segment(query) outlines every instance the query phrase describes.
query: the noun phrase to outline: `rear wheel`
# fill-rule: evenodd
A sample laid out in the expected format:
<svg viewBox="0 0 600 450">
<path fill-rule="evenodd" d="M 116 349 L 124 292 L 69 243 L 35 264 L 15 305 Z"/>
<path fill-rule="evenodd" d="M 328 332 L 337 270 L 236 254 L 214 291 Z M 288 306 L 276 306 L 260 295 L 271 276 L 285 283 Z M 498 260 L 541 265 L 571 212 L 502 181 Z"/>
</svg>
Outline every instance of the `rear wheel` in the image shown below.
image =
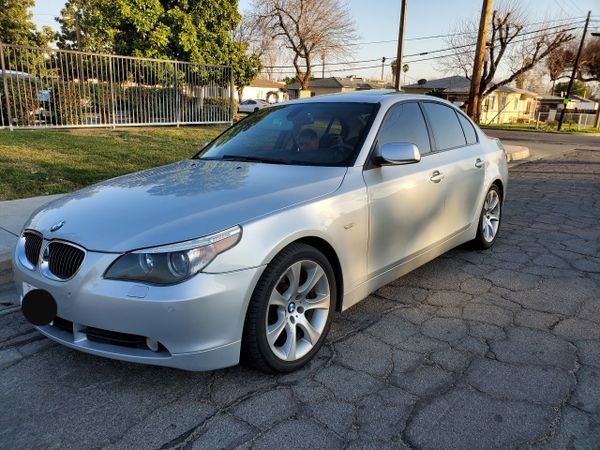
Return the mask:
<svg viewBox="0 0 600 450">
<path fill-rule="evenodd" d="M 501 223 L 501 207 L 502 201 L 500 191 L 496 185 L 492 185 L 485 197 L 484 203 L 481 211 L 477 235 L 473 242 L 478 248 L 485 249 L 489 248 L 495 243 Z"/>
<path fill-rule="evenodd" d="M 303 366 L 316 354 L 322 345 L 330 326 L 336 292 L 335 279 L 331 265 L 325 256 L 315 248 L 301 243 L 291 245 L 278 254 L 267 267 L 256 287 L 248 308 L 243 339 L 243 356 L 246 362 L 264 371 L 271 372 L 290 372 Z"/>
</svg>

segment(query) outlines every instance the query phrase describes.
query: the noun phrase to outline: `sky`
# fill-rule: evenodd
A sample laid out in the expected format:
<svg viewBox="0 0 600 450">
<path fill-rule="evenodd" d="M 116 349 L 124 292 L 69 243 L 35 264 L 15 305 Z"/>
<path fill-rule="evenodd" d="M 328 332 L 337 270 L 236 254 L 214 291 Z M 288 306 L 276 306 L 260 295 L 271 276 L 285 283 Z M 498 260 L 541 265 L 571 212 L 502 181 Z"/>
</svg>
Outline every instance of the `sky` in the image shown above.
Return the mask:
<svg viewBox="0 0 600 450">
<path fill-rule="evenodd" d="M 445 34 L 452 31 L 458 22 L 475 17 L 479 18 L 482 0 L 408 0 L 404 53 L 408 55 L 448 47 L 444 38 L 413 40 L 425 36 Z M 347 0 L 357 28 L 358 42 L 391 41 L 397 39 L 400 13 L 400 0 Z M 376 79 L 381 77 L 380 59 L 384 56 L 388 58 L 384 78 L 389 80 L 391 76 L 390 61 L 396 55 L 396 42 L 386 42 L 353 46 L 352 61 L 377 60 L 372 62 L 358 63 L 351 65 L 326 65 L 325 76 L 336 76 L 355 75 Z M 527 16 L 532 23 L 550 19 L 584 17 L 588 10 L 592 10 L 592 15 L 600 15 L 600 0 L 515 0 L 525 9 Z M 36 5 L 33 11 L 35 21 L 38 26 L 49 25 L 56 29 L 57 25 L 54 19 L 59 13 L 66 0 L 36 0 Z M 430 79 L 445 76 L 438 60 L 409 63 L 409 69 L 406 75 L 406 83 L 416 82 L 420 78 Z M 239 8 L 241 12 L 249 9 L 252 0 L 239 0 Z M 317 66 L 316 71 L 320 77 L 321 66 Z M 357 68 L 377 66 L 378 67 L 358 70 Z M 407 60 L 420 58 L 407 56 Z M 278 77 L 283 77 L 286 73 L 278 73 Z M 600 26 L 600 22 L 595 22 L 594 27 Z"/>
</svg>

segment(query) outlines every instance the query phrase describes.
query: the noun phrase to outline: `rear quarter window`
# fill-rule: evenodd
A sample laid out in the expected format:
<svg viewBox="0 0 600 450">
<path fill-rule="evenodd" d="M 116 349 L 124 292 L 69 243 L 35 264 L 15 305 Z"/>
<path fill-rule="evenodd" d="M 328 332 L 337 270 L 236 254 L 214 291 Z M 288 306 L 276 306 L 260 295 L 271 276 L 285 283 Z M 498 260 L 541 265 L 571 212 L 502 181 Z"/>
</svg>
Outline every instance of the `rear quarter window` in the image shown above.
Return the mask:
<svg viewBox="0 0 600 450">
<path fill-rule="evenodd" d="M 477 136 L 474 128 L 470 121 L 465 117 L 461 114 L 457 112 L 457 115 L 464 132 L 467 144 L 468 145 L 477 143 Z"/>
</svg>

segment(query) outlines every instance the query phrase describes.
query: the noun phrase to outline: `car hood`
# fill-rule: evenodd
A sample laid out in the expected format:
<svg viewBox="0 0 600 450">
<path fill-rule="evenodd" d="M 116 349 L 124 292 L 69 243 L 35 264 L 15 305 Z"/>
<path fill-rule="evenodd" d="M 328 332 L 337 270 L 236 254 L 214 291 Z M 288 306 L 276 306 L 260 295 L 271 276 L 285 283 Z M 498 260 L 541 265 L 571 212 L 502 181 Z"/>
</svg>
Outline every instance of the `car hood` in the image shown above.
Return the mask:
<svg viewBox="0 0 600 450">
<path fill-rule="evenodd" d="M 186 160 L 169 165 L 112 179 L 69 194 L 43 207 L 32 215 L 25 227 L 41 231 L 46 238 L 58 238 L 76 243 L 90 250 L 110 252 L 121 252 L 192 239 L 240 224 L 289 206 L 325 195 L 336 190 L 340 186 L 347 168 L 281 165 L 229 161 L 199 160 Z M 50 229 L 61 221 L 65 224 L 53 233 Z"/>
</svg>

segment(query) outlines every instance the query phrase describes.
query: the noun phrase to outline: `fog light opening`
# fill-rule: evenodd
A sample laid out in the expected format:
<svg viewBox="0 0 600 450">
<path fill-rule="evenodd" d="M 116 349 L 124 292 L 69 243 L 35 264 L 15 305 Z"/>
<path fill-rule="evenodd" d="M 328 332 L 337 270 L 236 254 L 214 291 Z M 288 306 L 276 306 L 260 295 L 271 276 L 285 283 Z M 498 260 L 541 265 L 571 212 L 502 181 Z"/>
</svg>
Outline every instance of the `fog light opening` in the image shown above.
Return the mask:
<svg viewBox="0 0 600 450">
<path fill-rule="evenodd" d="M 148 337 L 146 339 L 146 344 L 149 349 L 155 352 L 157 352 L 159 349 L 159 345 L 158 341 L 152 338 Z"/>
</svg>

